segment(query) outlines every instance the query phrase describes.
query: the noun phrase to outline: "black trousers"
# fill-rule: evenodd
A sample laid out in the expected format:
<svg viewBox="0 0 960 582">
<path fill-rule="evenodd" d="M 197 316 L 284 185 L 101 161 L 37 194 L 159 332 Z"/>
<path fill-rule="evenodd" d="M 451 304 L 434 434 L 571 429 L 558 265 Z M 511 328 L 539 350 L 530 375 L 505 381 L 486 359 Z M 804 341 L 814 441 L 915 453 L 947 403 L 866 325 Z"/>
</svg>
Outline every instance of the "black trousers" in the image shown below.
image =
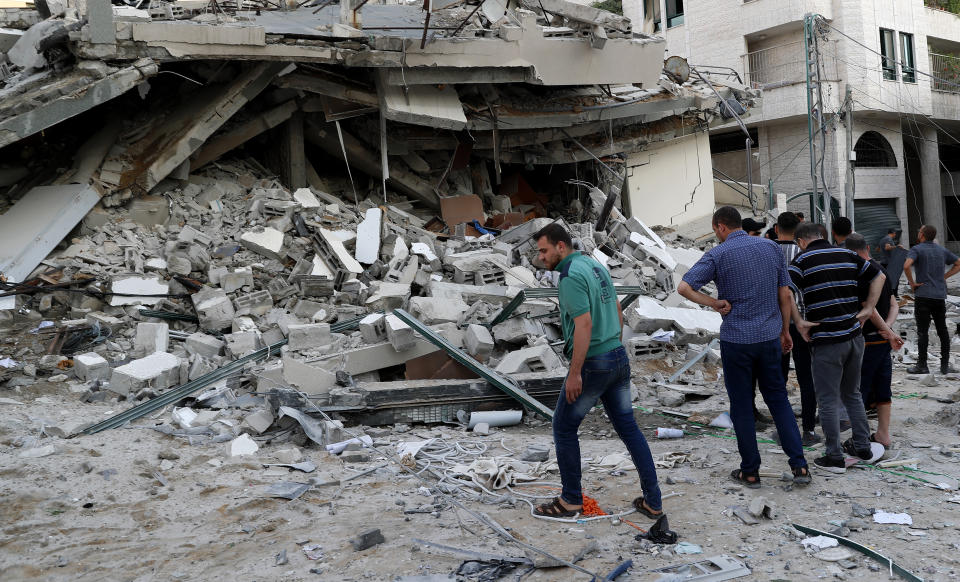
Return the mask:
<svg viewBox="0 0 960 582">
<path fill-rule="evenodd" d="M 927 354 L 929 342 L 928 335 L 931 319 L 934 323 L 941 345 L 941 365 L 946 365 L 949 361 L 951 344 L 945 318 L 946 313 L 945 300 L 919 297 L 915 299 L 915 315 L 918 331 L 918 364 L 927 365 Z"/>
</svg>

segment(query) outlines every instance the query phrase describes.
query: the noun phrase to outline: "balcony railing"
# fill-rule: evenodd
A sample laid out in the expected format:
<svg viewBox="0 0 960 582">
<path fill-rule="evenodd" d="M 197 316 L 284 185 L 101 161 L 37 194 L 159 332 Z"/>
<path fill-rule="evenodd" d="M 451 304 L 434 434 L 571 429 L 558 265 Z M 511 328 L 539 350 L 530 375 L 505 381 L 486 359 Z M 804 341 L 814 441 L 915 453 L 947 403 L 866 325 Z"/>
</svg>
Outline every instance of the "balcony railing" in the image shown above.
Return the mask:
<svg viewBox="0 0 960 582">
<path fill-rule="evenodd" d="M 798 41 L 748 53 L 742 56 L 745 77 L 752 88 L 764 88 L 768 89 L 806 82 L 806 59 L 803 42 Z M 821 45 L 821 58 L 823 81 L 835 81 L 839 80 L 835 46 L 837 41 L 829 41 Z"/>
<path fill-rule="evenodd" d="M 930 53 L 930 72 L 933 77 L 931 80 L 931 88 L 935 91 L 960 94 L 960 57 L 956 56 Z"/>
</svg>

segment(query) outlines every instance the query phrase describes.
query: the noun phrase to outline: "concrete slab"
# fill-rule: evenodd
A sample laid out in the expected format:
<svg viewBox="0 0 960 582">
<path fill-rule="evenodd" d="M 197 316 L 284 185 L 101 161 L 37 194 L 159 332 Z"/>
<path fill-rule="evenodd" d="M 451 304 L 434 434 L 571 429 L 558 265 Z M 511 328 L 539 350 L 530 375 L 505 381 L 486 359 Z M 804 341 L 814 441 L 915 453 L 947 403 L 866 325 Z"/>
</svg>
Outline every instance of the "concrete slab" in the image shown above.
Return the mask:
<svg viewBox="0 0 960 582">
<path fill-rule="evenodd" d="M 380 244 L 381 239 L 382 211 L 380 208 L 371 208 L 366 211 L 365 218 L 357 227 L 357 237 L 355 253 L 355 258 L 359 263 L 368 264 L 372 264 L 379 258 Z"/>
</svg>

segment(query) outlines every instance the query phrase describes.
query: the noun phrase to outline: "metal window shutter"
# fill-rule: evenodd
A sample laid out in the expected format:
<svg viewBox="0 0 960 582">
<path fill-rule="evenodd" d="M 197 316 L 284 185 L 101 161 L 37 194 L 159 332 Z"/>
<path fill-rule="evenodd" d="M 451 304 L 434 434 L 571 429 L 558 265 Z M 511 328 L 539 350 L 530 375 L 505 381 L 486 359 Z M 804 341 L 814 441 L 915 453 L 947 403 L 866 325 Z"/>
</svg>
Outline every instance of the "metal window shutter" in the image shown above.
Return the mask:
<svg viewBox="0 0 960 582">
<path fill-rule="evenodd" d="M 893 227 L 900 231 L 901 223 L 896 211 L 896 199 L 892 198 L 886 199 L 862 200 L 854 200 L 854 213 L 855 231 L 864 236 L 871 249 L 871 254 L 875 256 L 878 243 L 887 233 L 888 228 Z"/>
</svg>

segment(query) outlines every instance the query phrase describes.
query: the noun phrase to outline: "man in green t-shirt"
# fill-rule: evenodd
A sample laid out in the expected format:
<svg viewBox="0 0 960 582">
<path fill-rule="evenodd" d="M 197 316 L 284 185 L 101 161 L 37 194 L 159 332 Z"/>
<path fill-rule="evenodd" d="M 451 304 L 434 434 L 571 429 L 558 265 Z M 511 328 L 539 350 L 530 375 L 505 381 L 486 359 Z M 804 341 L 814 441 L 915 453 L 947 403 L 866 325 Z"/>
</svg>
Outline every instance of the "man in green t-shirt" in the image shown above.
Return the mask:
<svg viewBox="0 0 960 582">
<path fill-rule="evenodd" d="M 551 517 L 572 517 L 582 511 L 581 460 L 577 431 L 587 413 L 600 401 L 619 436 L 626 446 L 639 473 L 643 495 L 633 501 L 634 508 L 652 519 L 661 517 L 661 496 L 654 462 L 648 445 L 635 420 L 630 391 L 630 367 L 626 352 L 621 342 L 622 313 L 611 278 L 606 268 L 593 259 L 574 250 L 569 233 L 555 222 L 536 233 L 539 257 L 548 268 L 559 272 L 559 302 L 565 343 L 564 352 L 571 362 L 553 418 L 553 429 L 557 460 L 561 476 L 562 493 L 551 502 L 537 507 L 535 514 Z"/>
</svg>

